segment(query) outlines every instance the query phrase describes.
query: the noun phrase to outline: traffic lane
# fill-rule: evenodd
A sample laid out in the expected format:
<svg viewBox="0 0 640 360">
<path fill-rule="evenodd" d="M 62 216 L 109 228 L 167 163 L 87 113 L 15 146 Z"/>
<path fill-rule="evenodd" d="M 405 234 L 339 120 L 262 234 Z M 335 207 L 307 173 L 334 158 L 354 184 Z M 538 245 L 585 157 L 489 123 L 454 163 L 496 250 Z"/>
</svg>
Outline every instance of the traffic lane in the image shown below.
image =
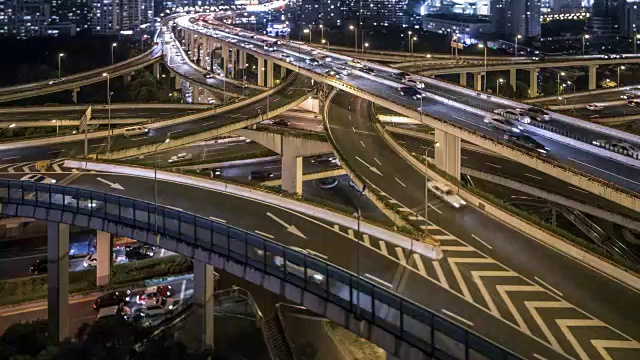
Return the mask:
<svg viewBox="0 0 640 360">
<path fill-rule="evenodd" d="M 596 102 L 603 102 L 621 100 L 621 96 L 625 95 L 627 91 L 623 89 L 600 93 L 591 94 L 585 93 L 575 95 L 575 100 L 576 104 L 586 104 Z M 571 97 L 564 97 L 563 99 L 559 99 L 555 98 L 539 102 L 532 103 L 532 105 L 541 106 L 566 105 L 573 102 L 573 96 Z M 565 93 L 565 95 L 573 95 L 569 93 Z"/>
<path fill-rule="evenodd" d="M 258 180 L 257 182 L 276 179 L 280 179 L 282 174 L 281 168 L 282 164 L 281 161 L 277 161 L 264 162 L 241 165 L 228 166 L 226 167 L 221 167 L 222 172 L 221 177 L 226 178 L 235 178 L 241 180 L 250 180 L 248 178 L 252 171 L 260 170 L 273 173 L 273 179 Z M 326 162 L 320 163 L 313 163 L 311 158 L 305 157 L 303 160 L 303 174 L 308 174 L 322 171 L 331 170 L 339 168 L 338 164 Z"/>
<path fill-rule="evenodd" d="M 575 304 L 578 308 L 597 315 L 599 319 L 638 339 L 640 331 L 636 324 L 640 321 L 640 314 L 634 314 L 632 320 L 627 316 L 629 312 L 633 312 L 632 299 L 637 298 L 637 292 L 578 262 L 538 242 L 511 228 L 497 219 L 492 218 L 472 207 L 454 209 L 437 199 L 431 197 L 428 218 L 430 222 L 447 231 L 440 231 L 445 237 L 454 236 L 449 240 L 443 241 L 443 245 L 470 246 L 473 250 L 465 253 L 465 257 L 472 256 L 478 258 L 477 262 L 490 262 L 500 271 L 512 268 L 524 284 L 533 284 L 535 279 L 541 279 L 563 294 L 562 298 Z M 406 163 L 403 171 L 393 173 L 407 188 L 389 182 L 390 176 L 370 176 L 376 185 L 404 206 L 418 212 L 424 208 L 424 175 Z M 341 139 L 339 135 L 333 137 L 341 150 L 344 143 L 353 142 L 355 136 L 360 139 L 375 137 L 368 132 L 369 128 L 357 128 L 352 134 Z M 459 283 L 452 287 L 461 292 L 469 291 L 471 297 L 486 302 L 483 295 L 475 292 L 479 291 L 455 280 Z M 394 153 L 378 136 L 378 144 L 390 158 L 391 165 L 405 161 Z M 347 128 L 349 120 L 331 111 L 330 121 L 342 121 L 342 127 Z M 477 282 L 472 274 L 465 271 L 463 276 L 469 284 Z M 443 251 L 446 257 L 456 258 L 460 256 L 459 252 Z M 442 264 L 445 273 L 451 270 L 447 264 Z M 358 156 L 358 152 L 342 152 L 351 156 Z M 603 288 L 609 291 L 605 296 L 599 296 Z M 352 119 L 355 119 L 356 107 L 352 106 Z M 361 114 L 366 114 L 366 105 L 362 105 Z M 367 175 L 367 168 L 358 170 Z M 382 168 L 381 173 L 388 174 L 386 168 Z M 354 127 L 360 123 L 351 121 Z M 338 94 L 334 99 L 343 99 Z M 620 306 L 610 307 L 612 303 Z M 360 155 L 366 150 L 360 149 Z M 335 127 L 329 126 L 332 132 Z M 367 152 L 375 151 L 368 148 Z"/>
<path fill-rule="evenodd" d="M 461 166 L 478 170 L 510 179 L 553 193 L 560 194 L 565 197 L 632 218 L 640 219 L 640 214 L 600 196 L 574 187 L 570 184 L 547 174 L 501 156 L 462 148 L 461 153 Z M 392 133 L 391 136 L 404 147 L 416 153 L 424 153 L 425 149 L 429 149 L 429 156 L 434 158 L 433 141 Z"/>
<path fill-rule="evenodd" d="M 595 111 L 584 108 L 579 108 L 575 109 L 575 113 L 573 110 L 568 110 L 562 111 L 566 114 L 572 116 L 589 120 L 597 123 L 599 118 L 603 118 L 620 117 L 636 115 L 640 114 L 640 108 L 636 106 L 630 106 L 626 104 L 620 105 L 603 105 L 604 109 Z"/>
<path fill-rule="evenodd" d="M 112 119 L 123 118 L 166 118 L 181 117 L 203 111 L 203 109 L 158 108 L 129 108 L 125 109 L 120 108 L 116 109 L 112 109 L 110 115 Z M 23 111 L 9 112 L 1 112 L 2 121 L 8 122 L 13 121 L 17 122 L 24 121 L 32 121 L 52 119 L 63 120 L 78 120 L 83 116 L 85 111 L 81 110 L 58 110 L 53 109 L 45 111 L 39 111 L 27 112 Z M 92 119 L 107 119 L 109 116 L 109 110 L 102 107 L 92 109 Z"/>
<path fill-rule="evenodd" d="M 323 131 L 323 122 L 321 116 L 317 114 L 313 113 L 298 113 L 294 111 L 288 111 L 276 118 L 282 118 L 288 121 L 289 123 L 287 126 L 288 128 L 304 130 L 308 131 L 319 132 Z M 271 121 L 266 121 L 260 124 L 271 125 Z"/>
</svg>

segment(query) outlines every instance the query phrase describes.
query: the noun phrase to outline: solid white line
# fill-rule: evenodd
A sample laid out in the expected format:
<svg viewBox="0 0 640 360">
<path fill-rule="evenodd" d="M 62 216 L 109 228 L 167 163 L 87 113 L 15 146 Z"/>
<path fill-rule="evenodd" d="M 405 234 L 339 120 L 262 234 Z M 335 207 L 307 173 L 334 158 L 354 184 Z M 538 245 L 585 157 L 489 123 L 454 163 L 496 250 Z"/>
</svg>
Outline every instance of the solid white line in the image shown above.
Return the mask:
<svg viewBox="0 0 640 360">
<path fill-rule="evenodd" d="M 452 117 L 457 119 L 471 124 L 487 130 L 492 131 L 492 129 L 478 124 L 472 121 L 467 120 L 453 115 Z"/>
<path fill-rule="evenodd" d="M 589 192 L 581 189 L 570 186 L 569 187 L 570 189 L 580 192 L 587 194 L 589 194 Z"/>
<path fill-rule="evenodd" d="M 533 357 L 534 357 L 540 360 L 547 360 L 547 359 L 535 353 L 534 352 Z"/>
<path fill-rule="evenodd" d="M 215 123 L 215 121 L 210 121 L 212 122 L 208 122 L 201 125 L 203 126 L 209 125 Z"/>
<path fill-rule="evenodd" d="M 489 244 L 477 237 L 477 236 L 472 234 L 472 236 L 473 238 L 481 243 L 490 249 L 492 249 L 492 248 Z"/>
<path fill-rule="evenodd" d="M 406 187 L 406 185 L 399 180 L 400 179 L 396 178 L 394 179 L 404 187 Z"/>
<path fill-rule="evenodd" d="M 374 162 L 375 160 L 377 164 L 378 163 L 380 165 L 382 165 L 380 161 L 376 158 L 374 156 Z"/>
<path fill-rule="evenodd" d="M 537 176 L 532 175 L 527 173 L 523 174 L 526 176 L 527 176 L 540 180 L 542 180 L 542 178 Z"/>
<path fill-rule="evenodd" d="M 452 317 L 469 325 L 471 326 L 475 325 L 473 323 L 453 313 L 446 310 L 447 309 L 442 309 L 442 312 Z"/>
<path fill-rule="evenodd" d="M 254 230 L 255 233 L 269 238 L 274 239 L 274 236 L 271 235 L 260 231 L 258 230 Z"/>
<path fill-rule="evenodd" d="M 492 166 L 498 168 L 502 168 L 501 166 L 494 164 L 490 163 L 486 163 L 487 165 Z"/>
<path fill-rule="evenodd" d="M 360 142 L 363 147 L 366 147 L 364 143 L 361 141 Z"/>
<path fill-rule="evenodd" d="M 569 158 L 569 160 L 573 161 L 580 164 L 596 169 L 603 172 L 620 178 L 633 183 L 640 185 L 640 182 L 637 182 L 621 176 L 616 174 L 599 168 L 583 162 L 576 160 L 572 158 Z"/>
<path fill-rule="evenodd" d="M 219 222 L 226 223 L 226 220 L 225 220 L 211 216 L 209 216 L 209 218 Z"/>
<path fill-rule="evenodd" d="M 557 294 L 562 297 L 563 295 L 562 293 L 551 286 L 539 278 L 538 277 L 534 277 L 534 279 L 545 286 L 549 289 L 556 293 Z"/>
<path fill-rule="evenodd" d="M 364 276 L 376 281 L 384 285 L 385 285 L 390 288 L 393 288 L 393 285 L 389 283 L 374 276 L 367 273 L 366 272 Z"/>
<path fill-rule="evenodd" d="M 438 209 L 432 205 L 430 204 L 428 204 L 432 209 L 441 214 L 443 213 Z"/>
<path fill-rule="evenodd" d="M 20 156 L 16 156 L 12 157 L 3 158 L 0 160 L 7 160 L 20 158 Z"/>
</svg>

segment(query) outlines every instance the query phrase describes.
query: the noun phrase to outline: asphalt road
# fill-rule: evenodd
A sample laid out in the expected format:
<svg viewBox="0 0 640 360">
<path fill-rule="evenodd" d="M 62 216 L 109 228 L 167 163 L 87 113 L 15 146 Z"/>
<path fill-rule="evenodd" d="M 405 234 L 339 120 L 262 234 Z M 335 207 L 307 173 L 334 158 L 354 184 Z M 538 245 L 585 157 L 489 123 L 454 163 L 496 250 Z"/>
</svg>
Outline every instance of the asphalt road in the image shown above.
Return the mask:
<svg viewBox="0 0 640 360">
<path fill-rule="evenodd" d="M 628 91 L 623 88 L 619 90 L 599 93 L 591 94 L 586 93 L 578 94 L 576 97 L 576 104 L 586 104 L 596 102 L 602 102 L 622 100 L 620 96 L 624 95 Z M 534 103 L 544 106 L 545 105 L 564 105 L 565 101 L 556 98 Z M 573 98 L 566 98 L 566 103 L 571 105 L 573 102 Z"/>
<path fill-rule="evenodd" d="M 25 112 L 23 109 L 15 112 L 0 112 L 0 121 L 7 122 L 13 122 L 47 120 L 80 120 L 84 114 L 85 110 L 50 109 L 45 111 L 33 111 Z M 145 118 L 162 119 L 179 117 L 203 111 L 202 109 L 160 108 L 149 108 L 145 107 L 141 108 L 130 107 L 125 109 L 120 108 L 111 110 L 111 119 L 126 118 L 126 119 L 137 118 Z M 93 107 L 92 112 L 92 119 L 107 119 L 109 115 L 108 109 L 101 107 Z"/>
<path fill-rule="evenodd" d="M 138 136 L 126 137 L 119 135 L 111 137 L 111 151 L 162 142 L 169 136 L 182 137 L 199 133 L 217 128 L 255 116 L 266 111 L 268 102 L 271 109 L 285 104 L 299 98 L 313 89 L 309 78 L 301 77 L 296 78 L 291 84 L 268 98 L 261 100 L 237 110 L 214 115 L 209 117 L 172 126 L 155 129 L 149 132 L 147 136 Z M 18 162 L 25 163 L 41 160 L 68 158 L 84 154 L 84 141 L 63 143 L 55 143 L 44 146 L 24 148 L 12 150 L 0 151 L 0 166 Z M 105 153 L 107 145 L 107 138 L 98 138 L 88 140 L 89 153 Z"/>
<path fill-rule="evenodd" d="M 567 115 L 585 119 L 597 122 L 597 118 L 604 118 L 619 117 L 636 115 L 640 115 L 640 107 L 632 107 L 626 104 L 618 105 L 608 105 L 604 104 L 604 109 L 595 111 L 584 108 L 579 108 L 575 109 L 575 112 L 571 110 L 563 111 Z"/>
<path fill-rule="evenodd" d="M 427 276 L 442 284 L 448 289 L 495 316 L 492 321 L 481 323 L 469 319 L 474 330 L 485 336 L 492 332 L 501 319 L 521 329 L 522 333 L 558 348 L 570 357 L 579 357 L 584 350 L 588 359 L 602 358 L 594 347 L 583 345 L 594 339 L 610 339 L 627 340 L 640 338 L 640 318 L 636 316 L 634 300 L 639 298 L 637 292 L 512 229 L 507 225 L 471 207 L 456 210 L 431 195 L 429 202 L 429 232 L 441 241 L 445 258 L 439 262 L 429 263 L 426 272 Z M 340 92 L 330 106 L 330 132 L 341 152 L 347 156 L 350 167 L 404 207 L 424 216 L 424 175 L 413 168 L 391 150 L 374 131 L 368 117 L 367 102 Z M 567 336 L 556 324 L 558 319 L 566 319 L 569 324 L 577 323 L 585 318 L 594 320 L 595 326 L 587 331 L 570 329 Z M 616 359 L 638 358 L 637 350 L 616 350 L 611 352 Z M 545 311 L 529 310 L 532 301 L 544 303 Z M 508 347 L 513 347 L 514 337 L 509 339 L 493 339 Z M 509 294 L 508 286 L 523 286 L 517 294 Z M 448 305 L 445 309 L 458 315 L 464 311 Z M 407 290 L 420 291 L 422 287 L 414 282 Z M 575 337 L 582 348 L 573 345 L 571 335 Z M 381 174 L 374 172 L 370 166 L 375 167 Z M 632 341 L 633 346 L 640 346 L 637 341 Z M 623 337 L 618 331 L 628 335 Z"/>
</svg>

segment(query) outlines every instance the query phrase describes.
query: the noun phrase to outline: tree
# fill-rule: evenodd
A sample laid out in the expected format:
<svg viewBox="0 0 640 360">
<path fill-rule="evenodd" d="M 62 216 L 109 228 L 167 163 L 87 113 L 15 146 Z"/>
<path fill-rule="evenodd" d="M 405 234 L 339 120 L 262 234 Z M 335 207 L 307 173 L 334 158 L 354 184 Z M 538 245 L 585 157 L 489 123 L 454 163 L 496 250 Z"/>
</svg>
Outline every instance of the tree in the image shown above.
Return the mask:
<svg viewBox="0 0 640 360">
<path fill-rule="evenodd" d="M 517 81 L 515 92 L 515 97 L 518 98 L 528 98 L 529 96 L 529 87 L 526 83 L 519 81 Z"/>
</svg>

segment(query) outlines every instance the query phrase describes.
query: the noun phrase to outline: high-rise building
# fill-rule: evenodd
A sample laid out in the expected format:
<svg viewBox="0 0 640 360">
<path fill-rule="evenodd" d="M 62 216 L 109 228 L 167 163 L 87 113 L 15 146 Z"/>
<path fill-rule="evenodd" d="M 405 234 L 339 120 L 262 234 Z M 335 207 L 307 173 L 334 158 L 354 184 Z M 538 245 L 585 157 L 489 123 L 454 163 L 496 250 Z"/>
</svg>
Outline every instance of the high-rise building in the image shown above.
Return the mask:
<svg viewBox="0 0 640 360">
<path fill-rule="evenodd" d="M 91 26 L 93 34 L 117 34 L 123 32 L 135 31 L 145 24 L 152 23 L 154 18 L 154 0 L 93 0 L 91 16 Z"/>
<path fill-rule="evenodd" d="M 594 36 L 609 36 L 620 35 L 622 31 L 622 24 L 624 21 L 625 6 L 626 0 L 594 0 L 592 7 L 592 14 L 588 19 L 586 28 L 589 33 Z"/>
<path fill-rule="evenodd" d="M 624 23 L 622 29 L 622 34 L 629 37 L 633 37 L 640 33 L 640 0 L 628 0 L 628 1 L 625 7 L 624 18 Z"/>
<path fill-rule="evenodd" d="M 366 1 L 362 1 L 362 19 L 361 21 L 363 25 L 366 24 L 376 26 L 400 26 L 407 25 L 407 0 L 370 0 Z"/>
<path fill-rule="evenodd" d="M 518 35 L 527 38 L 539 38 L 541 34 L 541 0 L 491 0 L 491 18 L 494 23 L 494 26 L 497 33 L 504 37 L 513 38 Z"/>
</svg>

